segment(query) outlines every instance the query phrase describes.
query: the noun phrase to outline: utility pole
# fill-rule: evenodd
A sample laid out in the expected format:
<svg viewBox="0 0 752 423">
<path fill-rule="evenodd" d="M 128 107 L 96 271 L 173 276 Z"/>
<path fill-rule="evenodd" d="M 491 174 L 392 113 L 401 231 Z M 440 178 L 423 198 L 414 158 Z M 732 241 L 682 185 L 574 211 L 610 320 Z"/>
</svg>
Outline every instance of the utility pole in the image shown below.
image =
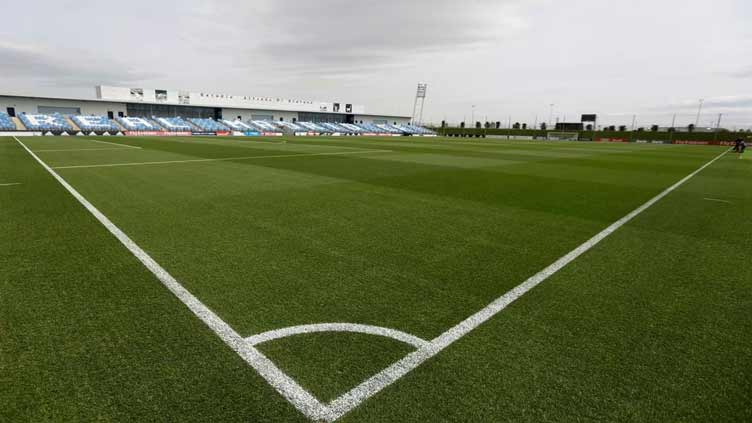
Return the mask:
<svg viewBox="0 0 752 423">
<path fill-rule="evenodd" d="M 471 115 L 472 123 L 472 128 L 475 128 L 475 105 L 472 105 L 472 111 Z"/>
</svg>

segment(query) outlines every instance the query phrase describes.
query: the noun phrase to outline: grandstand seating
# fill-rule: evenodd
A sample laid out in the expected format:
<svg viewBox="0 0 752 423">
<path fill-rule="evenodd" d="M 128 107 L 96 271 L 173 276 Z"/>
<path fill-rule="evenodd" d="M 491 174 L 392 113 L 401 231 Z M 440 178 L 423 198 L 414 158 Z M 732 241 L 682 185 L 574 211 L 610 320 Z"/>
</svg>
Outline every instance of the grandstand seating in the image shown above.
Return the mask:
<svg viewBox="0 0 752 423">
<path fill-rule="evenodd" d="M 332 131 L 317 124 L 310 122 L 298 122 L 298 124 L 306 128 L 310 131 L 320 133 L 331 133 Z"/>
<path fill-rule="evenodd" d="M 121 130 L 113 121 L 104 116 L 88 115 L 81 116 L 75 115 L 70 117 L 76 125 L 83 131 L 104 131 L 117 133 Z"/>
<path fill-rule="evenodd" d="M 263 131 L 264 132 L 281 132 L 278 127 L 273 124 L 273 123 L 269 121 L 258 120 L 254 120 L 250 122 L 250 124 L 259 130 Z"/>
<path fill-rule="evenodd" d="M 325 127 L 329 129 L 334 133 L 343 133 L 348 134 L 353 133 L 353 131 L 334 123 L 320 123 L 319 125 Z"/>
<path fill-rule="evenodd" d="M 286 129 L 295 132 L 306 132 L 309 130 L 308 129 L 304 127 L 294 123 L 289 122 L 285 122 L 279 121 L 281 122 L 276 122 L 274 123 L 282 129 Z"/>
<path fill-rule="evenodd" d="M 221 123 L 212 119 L 206 118 L 190 118 L 189 121 L 202 130 L 207 131 L 227 131 L 230 129 Z"/>
<path fill-rule="evenodd" d="M 145 118 L 135 117 L 119 117 L 115 119 L 126 129 L 133 131 L 159 131 L 160 129 L 156 124 L 152 122 Z"/>
<path fill-rule="evenodd" d="M 7 113 L 0 112 L 0 131 L 15 131 L 16 129 L 15 123 L 13 121 Z"/>
<path fill-rule="evenodd" d="M 339 125 L 349 130 L 350 132 L 358 134 L 365 132 L 364 130 L 356 125 L 347 123 L 344 123 Z"/>
<path fill-rule="evenodd" d="M 433 135 L 436 133 L 432 131 L 422 127 L 414 125 L 408 125 L 410 124 L 406 125 L 401 125 L 400 127 L 410 131 L 415 134 L 422 135 Z"/>
<path fill-rule="evenodd" d="M 25 128 L 35 131 L 51 131 L 55 132 L 62 131 L 74 131 L 74 128 L 69 123 L 64 116 L 58 113 L 54 113 L 49 115 L 43 114 L 27 114 L 23 113 L 19 116 Z"/>
<path fill-rule="evenodd" d="M 362 128 L 365 132 L 369 133 L 382 134 L 388 133 L 387 131 L 371 123 L 366 123 L 362 124 L 357 125 Z"/>
<path fill-rule="evenodd" d="M 376 127 L 380 128 L 386 132 L 386 133 L 395 134 L 402 134 L 402 131 L 389 124 L 377 124 Z"/>
<path fill-rule="evenodd" d="M 253 127 L 239 120 L 232 121 L 226 120 L 222 120 L 222 123 L 233 130 L 238 131 L 254 131 L 257 130 Z"/>
<path fill-rule="evenodd" d="M 177 132 L 192 131 L 193 129 L 190 123 L 186 121 L 179 117 L 153 117 L 152 119 L 160 125 L 167 131 L 172 132 Z"/>
</svg>

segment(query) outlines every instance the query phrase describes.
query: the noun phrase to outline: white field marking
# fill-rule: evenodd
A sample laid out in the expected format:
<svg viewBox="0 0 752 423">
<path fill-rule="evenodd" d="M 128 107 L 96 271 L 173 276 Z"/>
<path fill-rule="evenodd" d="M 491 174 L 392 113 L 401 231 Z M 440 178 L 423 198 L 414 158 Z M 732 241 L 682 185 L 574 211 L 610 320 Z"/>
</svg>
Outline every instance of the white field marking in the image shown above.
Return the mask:
<svg viewBox="0 0 752 423">
<path fill-rule="evenodd" d="M 17 183 L 18 182 L 14 183 L 0 183 L 0 187 L 4 187 L 11 186 L 21 185 L 21 183 Z"/>
<path fill-rule="evenodd" d="M 409 344 L 417 348 L 423 348 L 429 346 L 429 342 L 416 336 L 400 331 L 388 328 L 360 324 L 344 323 L 325 323 L 321 324 L 316 324 L 295 326 L 269 331 L 246 338 L 247 342 L 254 346 L 270 341 L 291 336 L 303 334 L 326 332 L 349 332 L 366 334 L 387 337 Z"/>
<path fill-rule="evenodd" d="M 106 164 L 90 165 L 80 165 L 52 167 L 52 169 L 69 169 L 92 168 L 112 167 L 135 166 L 174 164 L 210 162 L 258 159 L 279 158 L 304 157 L 319 156 L 332 156 L 358 154 L 389 153 L 394 151 L 390 150 L 383 150 L 365 149 L 359 151 L 308 153 L 256 156 L 232 157 L 209 159 L 195 159 L 183 160 L 163 161 L 141 162 Z"/>
<path fill-rule="evenodd" d="M 129 150 L 129 148 L 116 148 L 94 148 L 72 149 L 52 149 L 34 150 L 35 153 L 46 152 L 68 152 L 91 151 L 101 151 L 124 150 Z M 141 149 L 141 147 L 135 147 L 133 148 Z"/>
<path fill-rule="evenodd" d="M 84 139 L 87 141 L 89 141 L 104 144 L 114 145 L 129 148 L 138 149 L 142 149 L 142 147 L 128 145 L 126 144 L 115 143 L 111 142 L 96 140 Z"/>
<path fill-rule="evenodd" d="M 45 163 L 21 141 L 14 137 L 17 142 L 102 224 L 150 271 L 203 322 L 233 350 L 237 353 L 250 365 L 271 385 L 299 411 L 312 420 L 320 420 L 329 414 L 328 408 L 283 372 L 270 360 L 258 350 L 247 342 L 217 315 L 194 296 L 121 230 L 70 185 L 64 179 Z"/>
<path fill-rule="evenodd" d="M 330 413 L 327 417 L 327 421 L 333 422 L 366 400 L 420 365 L 494 316 L 505 308 L 606 238 L 627 223 L 678 188 L 706 168 L 724 156 L 728 151 L 721 154 L 614 223 L 587 241 L 491 303 L 481 310 L 432 340 L 428 346 L 419 349 L 368 379 L 360 385 L 328 404 Z"/>
<path fill-rule="evenodd" d="M 15 137 L 13 138 L 91 213 L 175 295 L 195 314 L 262 376 L 285 398 L 309 419 L 333 422 L 423 363 L 491 318 L 594 246 L 724 156 L 726 151 L 611 225 L 549 266 L 494 301 L 486 307 L 437 337 L 424 346 L 368 379 L 347 393 L 325 405 L 304 389 L 252 345 L 244 339 L 188 291 L 164 269 L 52 169 Z"/>
<path fill-rule="evenodd" d="M 730 201 L 720 199 L 710 198 L 704 198 L 704 200 L 708 201 L 724 203 L 729 204 L 734 204 Z"/>
</svg>

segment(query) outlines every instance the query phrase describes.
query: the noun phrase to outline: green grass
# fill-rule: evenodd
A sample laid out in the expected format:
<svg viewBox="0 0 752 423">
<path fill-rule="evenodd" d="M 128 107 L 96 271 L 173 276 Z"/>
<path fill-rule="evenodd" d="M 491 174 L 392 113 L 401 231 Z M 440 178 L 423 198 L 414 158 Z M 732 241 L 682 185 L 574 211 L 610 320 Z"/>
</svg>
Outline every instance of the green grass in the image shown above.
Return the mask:
<svg viewBox="0 0 752 423">
<path fill-rule="evenodd" d="M 243 337 L 295 325 L 331 322 L 361 323 L 398 329 L 430 341 L 722 152 L 718 147 L 493 141 L 488 140 L 324 138 L 273 140 L 234 138 L 23 138 L 23 142 L 56 171 Z M 727 155 L 485 324 L 340 419 L 344 422 L 375 421 L 621 421 L 743 421 L 752 419 L 752 318 L 752 272 L 743 260 L 751 245 L 752 161 Z M 20 182 L 0 189 L 0 395 L 0 421 L 302 421 L 306 420 L 203 324 L 11 138 L 0 138 L 0 183 Z M 325 333 L 286 338 L 259 345 L 260 349 L 311 392 L 328 402 L 413 349 L 390 339 L 357 334 Z M 131 164 L 220 158 L 233 160 L 142 165 Z M 118 150 L 97 140 L 142 147 Z"/>
</svg>

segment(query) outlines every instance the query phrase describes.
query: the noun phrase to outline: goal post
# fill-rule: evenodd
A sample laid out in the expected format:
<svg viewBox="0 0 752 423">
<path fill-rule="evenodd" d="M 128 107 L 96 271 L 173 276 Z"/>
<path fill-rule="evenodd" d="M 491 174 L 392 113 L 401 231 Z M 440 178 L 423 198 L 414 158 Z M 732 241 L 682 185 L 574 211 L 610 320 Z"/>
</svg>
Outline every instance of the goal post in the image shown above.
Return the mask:
<svg viewBox="0 0 752 423">
<path fill-rule="evenodd" d="M 579 138 L 579 132 L 547 132 L 547 140 L 560 141 L 577 141 Z"/>
</svg>

